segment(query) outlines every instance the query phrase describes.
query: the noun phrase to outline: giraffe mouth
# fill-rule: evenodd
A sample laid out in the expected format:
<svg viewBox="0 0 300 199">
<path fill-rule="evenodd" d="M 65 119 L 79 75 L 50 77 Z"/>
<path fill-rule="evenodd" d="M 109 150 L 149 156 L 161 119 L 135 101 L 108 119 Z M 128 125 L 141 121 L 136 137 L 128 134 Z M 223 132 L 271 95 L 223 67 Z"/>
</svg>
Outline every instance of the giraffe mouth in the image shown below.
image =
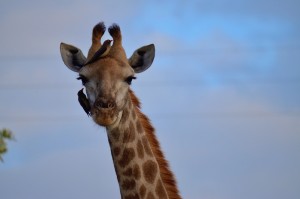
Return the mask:
<svg viewBox="0 0 300 199">
<path fill-rule="evenodd" d="M 96 107 L 98 108 L 93 108 L 91 112 L 93 114 L 91 114 L 94 121 L 98 124 L 102 126 L 109 126 L 113 124 L 117 120 L 118 116 L 118 112 L 116 108 L 102 108 Z"/>
</svg>

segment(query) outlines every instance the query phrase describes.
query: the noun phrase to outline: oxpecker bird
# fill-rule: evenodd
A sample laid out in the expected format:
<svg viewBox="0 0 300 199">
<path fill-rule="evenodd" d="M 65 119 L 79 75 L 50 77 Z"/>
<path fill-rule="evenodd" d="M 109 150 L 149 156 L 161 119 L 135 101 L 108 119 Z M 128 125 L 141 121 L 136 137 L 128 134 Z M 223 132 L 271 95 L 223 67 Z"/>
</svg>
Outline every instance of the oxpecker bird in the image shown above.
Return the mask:
<svg viewBox="0 0 300 199">
<path fill-rule="evenodd" d="M 78 100 L 80 104 L 84 110 L 87 114 L 89 116 L 91 115 L 90 111 L 91 109 L 89 101 L 83 91 L 83 87 L 79 92 L 78 90 Z"/>
<path fill-rule="evenodd" d="M 89 61 L 84 64 L 84 66 L 92 63 L 96 61 L 102 57 L 106 56 L 108 54 L 111 47 L 111 44 L 112 40 L 105 40 L 103 44 L 100 48 Z"/>
</svg>

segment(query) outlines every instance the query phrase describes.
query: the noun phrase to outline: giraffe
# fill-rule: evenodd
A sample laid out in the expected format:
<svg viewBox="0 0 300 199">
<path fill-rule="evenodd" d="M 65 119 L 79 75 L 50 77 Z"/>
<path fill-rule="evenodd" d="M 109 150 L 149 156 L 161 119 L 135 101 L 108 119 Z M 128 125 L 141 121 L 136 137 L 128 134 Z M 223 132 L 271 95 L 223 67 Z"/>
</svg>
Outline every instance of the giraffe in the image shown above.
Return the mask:
<svg viewBox="0 0 300 199">
<path fill-rule="evenodd" d="M 122 199 L 179 199 L 181 197 L 177 188 L 175 177 L 169 168 L 169 164 L 165 158 L 155 134 L 155 131 L 147 116 L 142 113 L 140 103 L 138 99 L 130 87 L 132 81 L 136 78 L 135 73 L 143 72 L 151 66 L 155 55 L 155 46 L 152 44 L 142 47 L 136 50 L 128 60 L 122 45 L 122 36 L 120 28 L 116 23 L 109 27 L 108 31 L 113 39 L 113 43 L 111 46 L 111 40 L 107 40 L 102 44 L 101 39 L 106 30 L 104 23 L 100 22 L 94 26 L 92 33 L 92 44 L 88 52 L 87 59 L 79 48 L 65 43 L 60 44 L 61 55 L 64 63 L 71 70 L 80 74 L 77 79 L 81 80 L 85 88 L 86 96 L 81 89 L 78 93 L 80 103 L 86 112 L 91 116 L 95 123 L 106 128 L 109 143 L 113 161 Z"/>
</svg>

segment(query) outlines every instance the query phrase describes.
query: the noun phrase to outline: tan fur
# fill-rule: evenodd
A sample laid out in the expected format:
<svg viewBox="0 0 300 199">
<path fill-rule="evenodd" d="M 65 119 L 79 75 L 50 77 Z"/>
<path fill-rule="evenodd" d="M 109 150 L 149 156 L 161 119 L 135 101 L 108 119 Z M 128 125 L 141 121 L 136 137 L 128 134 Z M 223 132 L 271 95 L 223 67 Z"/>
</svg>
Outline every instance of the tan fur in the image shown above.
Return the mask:
<svg viewBox="0 0 300 199">
<path fill-rule="evenodd" d="M 155 132 L 155 130 L 151 124 L 149 120 L 140 110 L 140 103 L 138 99 L 134 94 L 133 91 L 129 90 L 129 92 L 131 99 L 133 103 L 136 107 L 136 110 L 141 121 L 145 131 L 152 150 L 157 161 L 159 165 L 159 168 L 163 182 L 164 185 L 167 191 L 168 195 L 170 199 L 180 199 L 181 197 L 177 188 L 177 184 L 173 174 L 169 168 L 169 165 L 164 156 L 163 152 L 161 151 L 159 142 L 156 137 Z"/>
</svg>

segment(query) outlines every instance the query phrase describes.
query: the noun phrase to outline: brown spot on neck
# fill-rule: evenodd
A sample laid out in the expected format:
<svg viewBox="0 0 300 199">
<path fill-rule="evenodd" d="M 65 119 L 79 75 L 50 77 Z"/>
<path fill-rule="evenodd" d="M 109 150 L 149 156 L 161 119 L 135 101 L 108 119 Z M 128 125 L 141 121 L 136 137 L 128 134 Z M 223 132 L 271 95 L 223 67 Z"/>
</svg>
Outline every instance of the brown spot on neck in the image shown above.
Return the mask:
<svg viewBox="0 0 300 199">
<path fill-rule="evenodd" d="M 113 153 L 115 157 L 118 157 L 120 153 L 120 148 L 118 147 L 114 147 L 113 149 Z"/>
<path fill-rule="evenodd" d="M 133 167 L 133 175 L 136 180 L 139 180 L 141 177 L 141 172 L 139 167 L 136 163 Z"/>
<path fill-rule="evenodd" d="M 123 168 L 125 167 L 132 161 L 135 156 L 135 152 L 133 148 L 125 148 L 123 152 L 122 157 L 119 161 L 118 164 L 121 165 L 119 166 Z"/>
<path fill-rule="evenodd" d="M 141 160 L 142 159 L 144 158 L 144 148 L 142 144 L 141 140 L 138 140 L 137 146 L 137 150 L 138 156 Z"/>
<path fill-rule="evenodd" d="M 141 172 L 139 167 L 136 163 L 134 166 L 127 169 L 123 172 L 123 175 L 127 177 L 132 177 L 136 180 L 139 180 L 141 177 Z"/>
<path fill-rule="evenodd" d="M 153 184 L 156 177 L 158 173 L 158 171 L 157 164 L 151 160 L 146 161 L 143 165 L 142 164 L 143 175 L 145 179 L 148 183 Z"/>
<path fill-rule="evenodd" d="M 122 182 L 121 186 L 123 190 L 132 190 L 136 187 L 136 183 L 135 180 L 131 179 L 132 180 L 126 179 Z"/>
<path fill-rule="evenodd" d="M 139 190 L 139 193 L 142 199 L 145 197 L 146 193 L 146 187 L 143 185 L 142 184 Z"/>
<path fill-rule="evenodd" d="M 128 128 L 124 131 L 123 140 L 123 144 L 126 144 L 134 141 L 136 136 L 135 134 L 136 134 L 134 127 L 133 130 L 130 126 L 129 124 L 129 128 Z"/>
<path fill-rule="evenodd" d="M 120 134 L 119 129 L 115 128 L 117 129 L 115 129 L 110 132 L 111 136 L 112 137 L 114 142 L 118 142 L 120 137 Z"/>
<path fill-rule="evenodd" d="M 131 168 L 129 168 L 123 172 L 123 175 L 127 177 L 129 177 L 133 175 L 133 169 Z"/>
</svg>

